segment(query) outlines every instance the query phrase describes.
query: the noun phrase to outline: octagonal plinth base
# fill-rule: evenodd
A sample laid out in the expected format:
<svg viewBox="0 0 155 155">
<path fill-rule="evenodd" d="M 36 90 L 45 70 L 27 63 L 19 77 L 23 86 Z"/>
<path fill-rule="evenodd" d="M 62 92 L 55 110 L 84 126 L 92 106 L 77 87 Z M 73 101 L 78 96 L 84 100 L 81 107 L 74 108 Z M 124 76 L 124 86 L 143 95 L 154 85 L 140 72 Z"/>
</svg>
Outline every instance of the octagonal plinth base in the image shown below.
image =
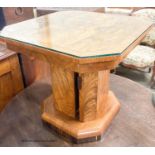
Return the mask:
<svg viewBox="0 0 155 155">
<path fill-rule="evenodd" d="M 111 106 L 111 108 L 101 117 L 92 121 L 85 122 L 81 122 L 78 120 L 76 120 L 65 115 L 60 113 L 61 112 L 56 111 L 53 105 L 52 96 L 46 99 L 43 104 L 43 110 L 42 119 L 46 122 L 50 124 L 61 134 L 65 134 L 75 140 L 74 141 L 74 142 L 79 141 L 84 142 L 85 139 L 89 141 L 95 141 L 100 139 L 100 137 L 105 131 L 110 124 L 113 119 L 117 113 L 120 108 L 120 104 L 112 92 L 109 92 L 108 99 L 108 101 Z"/>
</svg>

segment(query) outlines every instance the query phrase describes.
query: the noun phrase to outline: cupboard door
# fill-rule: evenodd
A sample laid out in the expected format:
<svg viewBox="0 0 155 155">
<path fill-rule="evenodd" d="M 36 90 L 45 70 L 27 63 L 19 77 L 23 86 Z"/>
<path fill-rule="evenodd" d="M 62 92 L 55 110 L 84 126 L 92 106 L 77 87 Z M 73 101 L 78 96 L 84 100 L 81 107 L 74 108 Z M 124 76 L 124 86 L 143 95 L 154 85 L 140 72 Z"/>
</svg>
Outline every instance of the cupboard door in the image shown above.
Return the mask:
<svg viewBox="0 0 155 155">
<path fill-rule="evenodd" d="M 2 111 L 2 110 L 5 106 L 8 101 L 13 97 L 13 87 L 11 75 L 11 72 L 10 72 L 6 74 L 5 74 L 0 77 L 0 111 Z"/>
</svg>

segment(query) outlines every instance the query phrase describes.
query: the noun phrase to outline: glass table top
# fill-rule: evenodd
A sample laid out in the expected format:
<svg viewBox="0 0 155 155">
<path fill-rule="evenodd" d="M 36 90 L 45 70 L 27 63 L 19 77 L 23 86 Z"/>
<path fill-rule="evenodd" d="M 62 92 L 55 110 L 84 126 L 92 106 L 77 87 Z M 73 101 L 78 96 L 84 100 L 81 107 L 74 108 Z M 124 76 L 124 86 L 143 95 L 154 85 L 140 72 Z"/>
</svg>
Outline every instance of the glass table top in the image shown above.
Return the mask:
<svg viewBox="0 0 155 155">
<path fill-rule="evenodd" d="M 56 52 L 81 58 L 96 57 L 108 56 L 115 55 L 119 55 L 130 45 L 143 33 L 153 24 L 149 21 L 138 17 L 125 16 L 121 15 L 113 15 L 100 13 L 81 11 L 62 11 L 36 18 L 11 25 L 5 27 L 0 34 L 0 37 L 17 41 L 21 42 L 25 44 L 29 44 L 50 50 L 52 52 Z"/>
</svg>

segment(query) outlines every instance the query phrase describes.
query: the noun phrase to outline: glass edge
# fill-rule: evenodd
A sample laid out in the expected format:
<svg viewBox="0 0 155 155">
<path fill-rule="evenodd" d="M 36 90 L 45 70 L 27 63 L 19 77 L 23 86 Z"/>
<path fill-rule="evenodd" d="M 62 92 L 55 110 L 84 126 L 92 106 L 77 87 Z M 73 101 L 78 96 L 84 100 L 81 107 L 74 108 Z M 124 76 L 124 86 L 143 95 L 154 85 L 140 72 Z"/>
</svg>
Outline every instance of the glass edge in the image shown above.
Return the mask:
<svg viewBox="0 0 155 155">
<path fill-rule="evenodd" d="M 52 51 L 62 54 L 69 56 L 72 56 L 73 57 L 82 59 L 87 58 L 98 58 L 112 56 L 118 56 L 122 54 L 122 52 L 120 53 L 108 54 L 100 55 L 90 56 L 86 56 L 82 57 L 67 53 L 62 52 L 54 49 L 41 46 L 35 44 L 27 43 L 29 42 L 20 41 L 16 39 L 11 38 L 3 36 L 0 34 L 0 38 L 8 39 L 11 40 L 22 43 L 33 46 L 41 48 L 46 49 L 50 51 Z"/>
</svg>

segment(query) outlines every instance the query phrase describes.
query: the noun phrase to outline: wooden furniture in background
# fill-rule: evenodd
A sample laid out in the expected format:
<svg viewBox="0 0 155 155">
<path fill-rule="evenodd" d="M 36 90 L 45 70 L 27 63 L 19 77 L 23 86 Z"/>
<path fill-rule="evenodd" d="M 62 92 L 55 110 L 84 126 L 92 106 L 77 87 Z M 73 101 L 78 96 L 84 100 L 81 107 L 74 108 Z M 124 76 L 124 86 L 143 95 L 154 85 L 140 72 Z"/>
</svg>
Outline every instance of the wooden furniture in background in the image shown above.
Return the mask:
<svg viewBox="0 0 155 155">
<path fill-rule="evenodd" d="M 5 25 L 9 25 L 12 24 L 26 20 L 30 19 L 34 17 L 33 12 L 33 8 L 31 7 L 4 7 L 2 8 L 5 21 Z"/>
<path fill-rule="evenodd" d="M 104 7 L 36 7 L 36 16 L 40 16 L 56 12 L 61 11 L 69 11 L 73 10 L 71 11 L 75 10 L 86 11 L 94 12 L 98 12 L 103 13 L 104 11 Z"/>
<path fill-rule="evenodd" d="M 52 87 L 52 93 L 44 102 L 42 108 L 42 119 L 69 136 L 78 141 L 89 138 L 93 140 L 98 140 L 105 131 L 119 110 L 120 104 L 115 96 L 109 89 L 109 71 L 117 66 L 119 62 L 123 60 L 126 55 L 141 41 L 150 29 L 152 24 L 151 22 L 135 17 L 119 16 L 109 15 L 97 13 L 80 11 L 63 11 L 52 14 L 17 24 L 7 27 L 2 31 L 1 35 L 5 40 L 9 49 L 26 54 L 30 56 L 35 57 L 50 64 Z M 17 33 L 19 31 L 22 33 Z"/>
<path fill-rule="evenodd" d="M 6 105 L 10 99 L 23 89 L 23 83 L 20 68 L 17 54 L 16 53 L 11 51 L 7 49 L 6 48 L 5 44 L 2 44 L 1 42 L 0 47 L 0 110 L 1 112 Z"/>
</svg>

